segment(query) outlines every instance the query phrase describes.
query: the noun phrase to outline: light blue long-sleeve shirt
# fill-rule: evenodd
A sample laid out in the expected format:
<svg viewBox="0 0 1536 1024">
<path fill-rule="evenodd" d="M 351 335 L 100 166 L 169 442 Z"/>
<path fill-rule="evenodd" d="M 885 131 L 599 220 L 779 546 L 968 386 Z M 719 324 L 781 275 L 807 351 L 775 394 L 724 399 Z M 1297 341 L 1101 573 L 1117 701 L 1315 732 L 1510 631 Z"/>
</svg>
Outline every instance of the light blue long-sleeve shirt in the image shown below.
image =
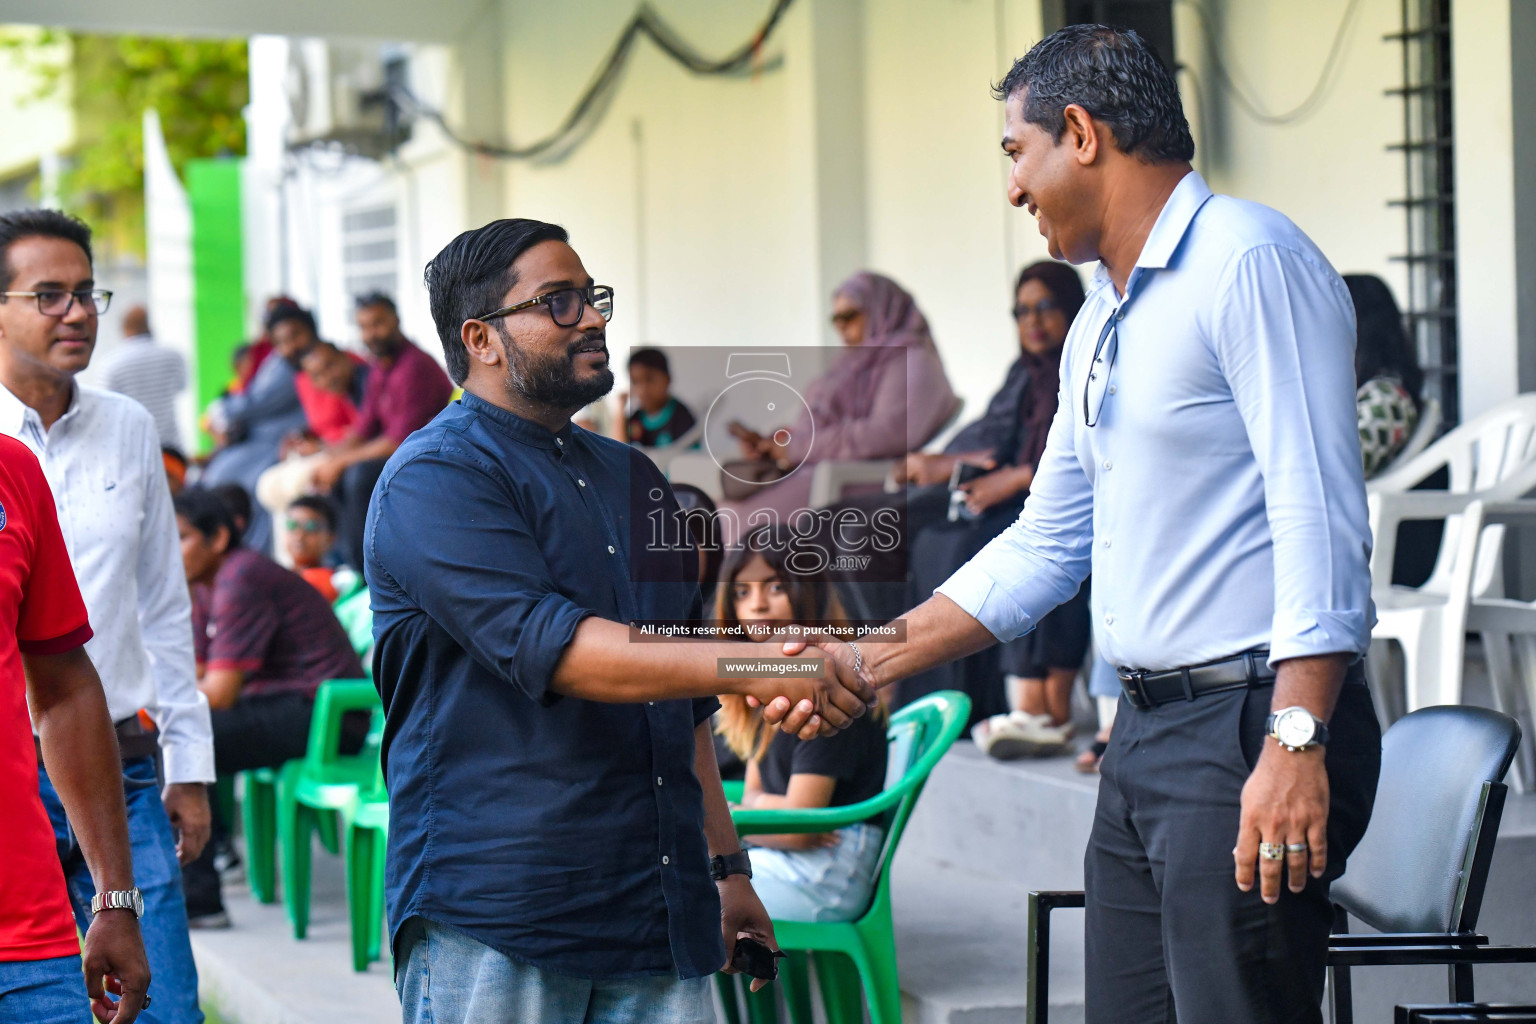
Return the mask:
<svg viewBox="0 0 1536 1024">
<path fill-rule="evenodd" d="M 1298 656 L 1365 652 L 1374 620 L 1369 573 L 1370 541 L 1356 418 L 1353 306 L 1342 280 L 1315 245 L 1288 219 L 1267 207 L 1215 194 L 1191 171 L 1176 187 L 1157 219 L 1121 298 L 1102 267 L 1063 347 L 1061 403 L 1020 518 L 938 589 L 1004 641 L 1026 633 L 1092 571 L 1095 638 L 1106 659 L 1119 666 L 1156 670 L 1198 664 L 1268 645 L 1271 663 Z M 1088 381 L 1096 345 L 1111 316 L 1118 320 Z M 1091 386 L 1087 406 L 1096 426 L 1084 423 L 1085 386 Z"/>
</svg>

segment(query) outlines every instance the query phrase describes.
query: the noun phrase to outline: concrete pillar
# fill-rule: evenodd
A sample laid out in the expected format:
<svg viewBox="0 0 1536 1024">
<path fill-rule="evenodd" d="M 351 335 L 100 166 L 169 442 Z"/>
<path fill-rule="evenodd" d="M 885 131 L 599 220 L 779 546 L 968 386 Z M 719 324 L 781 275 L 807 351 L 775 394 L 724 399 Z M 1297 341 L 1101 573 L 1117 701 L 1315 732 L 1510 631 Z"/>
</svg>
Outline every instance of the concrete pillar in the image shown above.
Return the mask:
<svg viewBox="0 0 1536 1024">
<path fill-rule="evenodd" d="M 1536 0 L 1481 0 L 1453 5 L 1453 56 L 1457 213 L 1458 302 L 1462 419 L 1469 419 L 1516 394 L 1536 389 L 1536 103 L 1536 67 L 1526 57 L 1536 45 Z"/>
</svg>

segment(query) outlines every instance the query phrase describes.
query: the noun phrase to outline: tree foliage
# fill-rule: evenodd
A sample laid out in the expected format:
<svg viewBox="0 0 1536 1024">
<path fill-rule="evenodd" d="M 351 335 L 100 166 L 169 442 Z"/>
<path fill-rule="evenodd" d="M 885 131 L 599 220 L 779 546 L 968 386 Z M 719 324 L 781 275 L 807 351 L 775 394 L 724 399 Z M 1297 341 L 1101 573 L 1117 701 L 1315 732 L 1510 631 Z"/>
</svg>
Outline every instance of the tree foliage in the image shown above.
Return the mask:
<svg viewBox="0 0 1536 1024">
<path fill-rule="evenodd" d="M 172 163 L 180 174 L 190 159 L 245 153 L 246 131 L 243 113 L 249 97 L 247 41 L 104 35 L 49 30 L 42 33 L 8 37 L 0 43 L 30 67 L 38 84 L 37 97 L 67 96 L 75 112 L 77 144 L 61 182 L 61 199 L 65 208 L 85 218 L 101 236 L 106 247 L 121 253 L 144 252 L 144 158 L 142 120 L 145 109 L 157 109 Z M 29 61 L 29 55 L 63 53 L 69 57 L 43 56 Z M 68 48 L 48 45 L 67 39 Z"/>
</svg>

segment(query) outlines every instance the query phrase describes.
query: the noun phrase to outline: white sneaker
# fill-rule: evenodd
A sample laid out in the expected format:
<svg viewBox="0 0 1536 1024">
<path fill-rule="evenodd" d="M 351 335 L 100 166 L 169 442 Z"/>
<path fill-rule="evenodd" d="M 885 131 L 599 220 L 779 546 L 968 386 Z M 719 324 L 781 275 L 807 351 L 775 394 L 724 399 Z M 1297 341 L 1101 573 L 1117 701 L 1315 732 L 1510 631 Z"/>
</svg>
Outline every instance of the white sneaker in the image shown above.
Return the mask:
<svg viewBox="0 0 1536 1024">
<path fill-rule="evenodd" d="M 1057 756 L 1070 752 L 1069 743 L 1074 729 L 1070 723 L 1060 726 L 1054 725 L 1049 715 L 1017 711 L 1004 715 L 996 715 L 980 723 L 973 729 L 972 736 L 979 749 L 990 756 L 1004 761 L 1025 757 L 1044 757 Z"/>
</svg>

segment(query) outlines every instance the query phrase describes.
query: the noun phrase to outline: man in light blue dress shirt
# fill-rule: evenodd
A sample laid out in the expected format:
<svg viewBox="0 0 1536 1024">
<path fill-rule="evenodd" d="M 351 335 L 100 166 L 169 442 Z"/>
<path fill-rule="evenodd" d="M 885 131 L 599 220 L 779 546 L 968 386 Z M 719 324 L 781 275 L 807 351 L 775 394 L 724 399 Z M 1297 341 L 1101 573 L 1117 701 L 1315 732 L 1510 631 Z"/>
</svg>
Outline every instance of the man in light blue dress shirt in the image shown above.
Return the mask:
<svg viewBox="0 0 1536 1024">
<path fill-rule="evenodd" d="M 1173 77 L 1138 35 L 1097 26 L 1071 26 L 1048 37 L 1017 62 L 996 92 L 1007 103 L 1003 149 L 1012 162 L 1008 199 L 1036 217 L 1053 257 L 1101 266 L 1064 347 L 1060 407 L 1022 516 L 907 618 L 907 643 L 867 647 L 862 672 L 878 686 L 1027 631 L 1092 573 L 1096 643 L 1120 672 L 1125 693 L 1103 767 L 1097 816 L 1087 856 L 1087 1021 L 1198 1024 L 1318 1021 L 1331 914 L 1326 890 L 1366 827 L 1379 768 L 1379 731 L 1359 666 L 1373 623 L 1368 567 L 1370 544 L 1356 424 L 1353 309 L 1345 285 L 1316 246 L 1288 219 L 1267 207 L 1214 194 L 1191 166 L 1193 145 Z M 801 719 L 782 702 L 768 716 L 794 729 Z"/>
</svg>

